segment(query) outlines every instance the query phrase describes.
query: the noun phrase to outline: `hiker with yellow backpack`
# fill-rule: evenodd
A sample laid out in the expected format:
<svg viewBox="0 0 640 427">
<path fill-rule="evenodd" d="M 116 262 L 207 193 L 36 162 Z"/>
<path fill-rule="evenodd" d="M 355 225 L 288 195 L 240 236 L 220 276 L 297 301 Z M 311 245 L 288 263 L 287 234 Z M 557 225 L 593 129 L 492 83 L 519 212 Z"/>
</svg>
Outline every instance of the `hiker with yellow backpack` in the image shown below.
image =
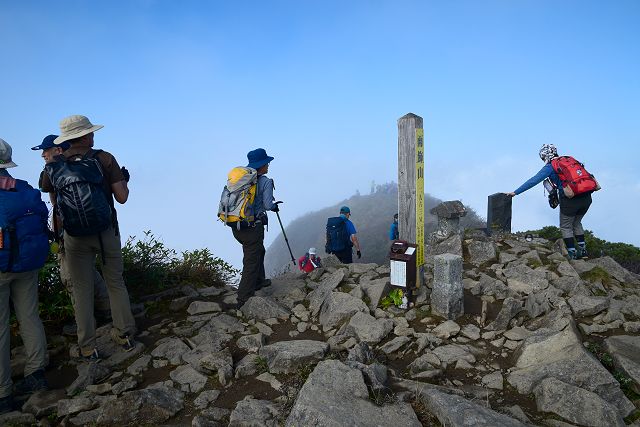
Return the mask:
<svg viewBox="0 0 640 427">
<path fill-rule="evenodd" d="M 247 167 L 236 167 L 229 172 L 227 184 L 222 193 L 218 214 L 219 219 L 232 229 L 233 236 L 243 247 L 243 266 L 240 284 L 238 288 L 237 307 L 241 307 L 256 291 L 272 283 L 265 276 L 264 259 L 266 251 L 264 247 L 264 229 L 268 222 L 267 211 L 279 212 L 278 206 L 273 196 L 274 186 L 273 180 L 266 176 L 270 162 L 275 158 L 267 155 L 265 149 L 259 148 L 251 151 L 247 154 L 248 162 Z"/>
</svg>

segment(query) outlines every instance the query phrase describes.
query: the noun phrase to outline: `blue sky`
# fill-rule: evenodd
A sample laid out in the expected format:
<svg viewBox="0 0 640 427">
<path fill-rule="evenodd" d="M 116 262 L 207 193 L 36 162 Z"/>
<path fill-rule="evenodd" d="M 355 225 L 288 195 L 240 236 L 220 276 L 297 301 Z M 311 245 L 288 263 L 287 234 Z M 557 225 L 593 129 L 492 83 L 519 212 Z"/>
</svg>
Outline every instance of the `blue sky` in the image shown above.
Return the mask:
<svg viewBox="0 0 640 427">
<path fill-rule="evenodd" d="M 241 259 L 240 248 L 227 228 L 215 221 L 218 199 L 229 168 L 246 162 L 246 151 L 262 146 L 276 158 L 271 168 L 285 223 L 309 211 L 334 204 L 359 190 L 367 194 L 371 182 L 396 181 L 397 119 L 409 111 L 424 117 L 426 149 L 426 191 L 445 200 L 461 199 L 484 215 L 487 194 L 513 190 L 543 166 L 536 154 L 541 143 L 552 143 L 585 163 L 603 184 L 583 224 L 603 238 L 640 245 L 638 160 L 640 147 L 640 1 L 415 1 L 315 1 L 234 2 L 208 1 L 12 2 L 0 0 L 0 136 L 13 145 L 15 161 L 20 164 L 14 175 L 35 182 L 42 165 L 39 156 L 27 149 L 56 131 L 59 120 L 70 114 L 83 114 L 105 127 L 96 134 L 96 146 L 112 152 L 132 173 L 130 201 L 118 211 L 124 235 L 139 235 L 148 228 L 177 250 L 205 247 L 237 265 Z M 527 229 L 557 223 L 557 211 L 550 210 L 539 186 L 514 200 L 514 229 Z M 266 243 L 277 236 L 274 223 Z"/>
</svg>

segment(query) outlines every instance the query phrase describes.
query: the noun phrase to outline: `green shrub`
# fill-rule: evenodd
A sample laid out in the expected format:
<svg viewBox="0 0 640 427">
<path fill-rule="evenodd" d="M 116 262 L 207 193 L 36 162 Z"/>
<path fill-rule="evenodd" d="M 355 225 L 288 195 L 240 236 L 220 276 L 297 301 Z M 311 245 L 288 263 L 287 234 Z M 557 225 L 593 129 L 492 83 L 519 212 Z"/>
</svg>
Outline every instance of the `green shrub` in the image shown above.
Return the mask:
<svg viewBox="0 0 640 427">
<path fill-rule="evenodd" d="M 240 271 L 234 268 L 227 262 L 213 255 L 209 249 L 205 248 L 200 250 L 186 251 L 182 252 L 182 258 L 173 260 L 170 265 L 169 276 L 172 282 L 177 283 L 187 282 L 197 286 L 221 286 L 231 281 L 238 275 Z"/>
<path fill-rule="evenodd" d="M 46 322 L 51 321 L 63 321 L 69 318 L 73 317 L 74 312 L 70 296 L 60 278 L 59 271 L 59 266 L 56 255 L 50 253 L 46 263 L 39 273 L 39 306 L 41 319 Z"/>
</svg>

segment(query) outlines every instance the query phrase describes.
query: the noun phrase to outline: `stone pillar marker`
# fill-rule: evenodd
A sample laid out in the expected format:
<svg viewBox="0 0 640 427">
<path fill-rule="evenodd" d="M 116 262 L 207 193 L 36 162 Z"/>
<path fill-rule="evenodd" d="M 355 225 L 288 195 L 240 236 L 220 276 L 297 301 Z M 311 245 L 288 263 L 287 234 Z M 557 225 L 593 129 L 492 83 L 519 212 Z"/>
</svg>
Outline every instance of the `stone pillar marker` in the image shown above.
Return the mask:
<svg viewBox="0 0 640 427">
<path fill-rule="evenodd" d="M 433 313 L 453 321 L 464 314 L 464 290 L 462 282 L 462 278 L 463 264 L 461 256 L 452 254 L 443 254 L 434 256 L 434 276 L 433 287 L 431 295 L 431 305 Z"/>
<path fill-rule="evenodd" d="M 436 215 L 438 219 L 438 228 L 436 232 L 436 238 L 443 239 L 460 232 L 460 218 L 466 216 L 467 212 L 461 201 L 455 200 L 457 201 L 449 201 L 443 202 L 430 210 L 430 213 Z"/>
<path fill-rule="evenodd" d="M 488 196 L 487 225 L 487 234 L 491 235 L 497 232 L 502 232 L 511 233 L 512 206 L 512 197 L 509 196 L 503 193 L 496 193 Z"/>
</svg>

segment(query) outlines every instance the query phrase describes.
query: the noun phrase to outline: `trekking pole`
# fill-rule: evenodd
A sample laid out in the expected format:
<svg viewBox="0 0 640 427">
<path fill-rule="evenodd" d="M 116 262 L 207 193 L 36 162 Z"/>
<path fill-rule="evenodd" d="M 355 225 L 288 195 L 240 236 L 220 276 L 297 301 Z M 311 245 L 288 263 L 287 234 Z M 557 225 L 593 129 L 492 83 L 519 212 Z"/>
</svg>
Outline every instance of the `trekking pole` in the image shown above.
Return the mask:
<svg viewBox="0 0 640 427">
<path fill-rule="evenodd" d="M 294 257 L 287 237 L 278 211 L 274 212 L 276 213 L 283 235 L 291 257 L 291 260 L 294 266 L 296 265 L 296 262 Z M 278 201 L 274 203 L 277 205 L 283 203 L 282 201 Z"/>
</svg>

